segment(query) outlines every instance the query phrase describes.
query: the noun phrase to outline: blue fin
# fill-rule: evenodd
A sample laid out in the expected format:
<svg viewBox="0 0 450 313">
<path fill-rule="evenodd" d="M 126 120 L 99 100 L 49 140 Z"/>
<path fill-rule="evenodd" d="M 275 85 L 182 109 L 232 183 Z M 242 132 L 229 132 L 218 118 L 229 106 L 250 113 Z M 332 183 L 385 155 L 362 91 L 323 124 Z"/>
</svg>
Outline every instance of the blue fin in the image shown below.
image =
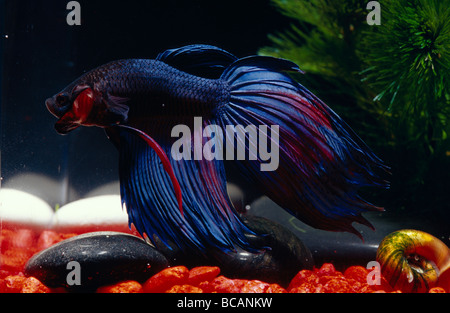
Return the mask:
<svg viewBox="0 0 450 313">
<path fill-rule="evenodd" d="M 165 171 L 169 176 L 173 186 L 175 193 L 179 209 L 179 210 L 183 216 L 181 188 L 178 181 L 175 176 L 173 169 L 167 155 L 160 145 L 152 138 L 142 131 L 129 126 L 123 125 L 118 125 L 115 127 L 126 130 L 133 133 L 138 136 L 145 141 L 149 148 L 151 148 L 157 155 L 162 164 Z"/>
<path fill-rule="evenodd" d="M 240 170 L 269 197 L 286 210 L 313 227 L 333 231 L 349 231 L 361 237 L 360 233 L 352 227 L 352 222 L 358 222 L 371 227 L 370 223 L 360 214 L 366 211 L 382 210 L 359 198 L 357 191 L 361 186 L 375 186 L 388 187 L 387 182 L 379 177 L 378 172 L 384 172 L 386 168 L 381 161 L 332 110 L 306 89 L 291 78 L 285 71 L 300 71 L 297 65 L 289 61 L 268 57 L 248 57 L 237 61 L 225 70 L 221 78 L 229 82 L 231 89 L 230 103 L 219 108 L 221 127 L 228 125 L 241 125 L 245 127 L 249 125 L 279 125 L 279 131 L 275 133 L 267 131 L 268 142 L 279 151 L 278 167 L 273 171 L 261 171 L 261 165 L 265 162 L 260 157 L 256 160 L 238 160 Z M 251 148 L 258 143 L 251 142 L 247 132 L 245 142 L 239 143 L 244 146 L 248 155 L 256 152 Z M 227 134 L 227 140 L 235 140 L 232 134 Z"/>
<path fill-rule="evenodd" d="M 236 213 L 226 191 L 226 184 L 223 163 L 217 160 L 174 160 L 171 155 L 170 145 L 160 145 L 169 157 L 175 175 L 180 184 L 182 195 L 184 217 L 180 212 L 170 177 L 163 167 L 161 160 L 154 150 L 140 137 L 131 132 L 115 127 L 116 136 L 113 136 L 119 148 L 120 158 L 119 171 L 122 202 L 126 208 L 129 218 L 129 223 L 134 225 L 141 235 L 145 235 L 155 244 L 162 242 L 169 248 L 174 244 L 183 251 L 193 253 L 197 251 L 204 253 L 209 250 L 217 248 L 223 251 L 235 251 L 237 245 L 251 251 L 261 250 L 250 245 L 246 234 L 254 234 L 240 219 Z"/>
<path fill-rule="evenodd" d="M 209 78 L 219 78 L 223 71 L 232 63 L 238 59 L 235 56 L 228 52 L 215 46 L 199 44 L 190 45 L 174 49 L 167 50 L 159 54 L 156 59 L 185 72 L 202 77 Z"/>
</svg>

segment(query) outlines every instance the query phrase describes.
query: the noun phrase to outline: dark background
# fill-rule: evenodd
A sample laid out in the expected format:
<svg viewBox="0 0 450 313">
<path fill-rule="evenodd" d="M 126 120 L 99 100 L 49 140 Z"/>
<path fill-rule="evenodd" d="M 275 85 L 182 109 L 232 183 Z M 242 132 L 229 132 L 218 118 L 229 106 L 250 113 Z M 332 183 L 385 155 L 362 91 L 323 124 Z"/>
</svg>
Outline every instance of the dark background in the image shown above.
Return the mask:
<svg viewBox="0 0 450 313">
<path fill-rule="evenodd" d="M 55 94 L 84 72 L 110 61 L 123 58 L 154 58 L 158 53 L 167 49 L 195 43 L 212 44 L 225 49 L 240 57 L 255 54 L 260 47 L 270 44 L 268 34 L 288 28 L 289 20 L 272 7 L 269 0 L 243 0 L 220 1 L 203 0 L 181 1 L 138 1 L 134 0 L 120 1 L 78 1 L 81 6 L 81 26 L 69 26 L 66 22 L 68 1 L 27 1 L 1 1 L 2 26 L 1 39 L 3 58 L 1 126 L 2 130 L 1 173 L 4 187 L 12 187 L 30 192 L 42 197 L 52 205 L 65 203 L 80 197 L 99 186 L 118 179 L 116 150 L 108 141 L 101 129 L 82 127 L 65 136 L 58 135 L 53 128 L 56 119 L 47 110 L 44 104 L 45 99 Z"/>
<path fill-rule="evenodd" d="M 53 126 L 56 120 L 47 110 L 44 104 L 45 99 L 55 94 L 86 71 L 113 60 L 124 58 L 154 58 L 159 53 L 167 49 L 195 43 L 212 44 L 225 49 L 239 57 L 255 54 L 262 47 L 272 45 L 267 36 L 288 29 L 291 21 L 272 7 L 269 0 L 232 0 L 224 1 L 202 0 L 150 0 L 102 1 L 80 0 L 82 21 L 80 26 L 69 26 L 66 22 L 68 1 L 10 0 L 0 0 L 1 88 L 1 167 L 2 187 L 12 187 L 38 195 L 52 206 L 61 205 L 85 196 L 97 188 L 118 180 L 118 153 L 106 137 L 102 129 L 82 127 L 65 136 L 58 135 Z M 331 258 L 336 262 L 340 257 L 346 265 L 353 252 L 360 258 L 367 251 L 367 260 L 373 260 L 377 245 L 385 235 L 394 230 L 420 225 L 421 229 L 432 232 L 448 243 L 448 222 L 433 215 L 433 219 L 412 218 L 410 211 L 391 221 L 384 216 L 373 215 L 368 219 L 376 226 L 377 232 L 364 230 L 365 245 L 354 235 L 311 230 L 287 214 L 274 209 L 274 204 L 263 200 L 251 206 L 263 215 L 267 215 L 285 225 L 307 241 L 317 261 L 321 254 Z M 436 183 L 429 186 L 436 189 Z"/>
</svg>

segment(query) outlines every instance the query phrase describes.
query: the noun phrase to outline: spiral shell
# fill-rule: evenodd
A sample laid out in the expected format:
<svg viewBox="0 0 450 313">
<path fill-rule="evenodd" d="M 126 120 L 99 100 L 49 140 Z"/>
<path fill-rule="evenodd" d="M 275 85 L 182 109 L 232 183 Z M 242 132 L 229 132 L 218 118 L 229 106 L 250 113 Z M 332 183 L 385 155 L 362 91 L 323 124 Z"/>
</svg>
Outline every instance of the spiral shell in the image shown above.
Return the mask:
<svg viewBox="0 0 450 313">
<path fill-rule="evenodd" d="M 394 232 L 385 237 L 379 246 L 376 257 L 381 266 L 381 272 L 384 277 L 394 289 L 398 289 L 404 292 L 426 292 L 437 284 L 440 274 L 450 269 L 450 250 L 442 241 L 431 235 L 421 231 L 408 229 Z"/>
</svg>

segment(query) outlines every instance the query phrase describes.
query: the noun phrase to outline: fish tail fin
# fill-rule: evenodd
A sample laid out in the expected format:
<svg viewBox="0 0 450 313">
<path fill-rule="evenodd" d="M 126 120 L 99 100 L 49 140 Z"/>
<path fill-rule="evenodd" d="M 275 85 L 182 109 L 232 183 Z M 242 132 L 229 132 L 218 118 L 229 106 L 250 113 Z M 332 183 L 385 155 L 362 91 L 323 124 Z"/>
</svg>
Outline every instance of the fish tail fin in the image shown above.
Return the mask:
<svg viewBox="0 0 450 313">
<path fill-rule="evenodd" d="M 297 65 L 289 61 L 270 57 L 254 56 L 238 60 L 228 67 L 220 77 L 230 84 L 230 101 L 218 108 L 218 116 L 224 130 L 228 125 L 241 126 L 242 137 L 237 132 L 226 132 L 227 147 L 236 147 L 235 151 L 227 151 L 227 159 L 234 156 L 242 173 L 245 175 L 269 197 L 283 208 L 304 222 L 316 228 L 334 231 L 349 231 L 361 237 L 360 233 L 352 226 L 353 221 L 372 226 L 361 214 L 366 211 L 383 210 L 359 198 L 357 191 L 361 186 L 374 186 L 387 187 L 388 183 L 380 177 L 381 172 L 386 171 L 387 167 L 382 162 L 350 128 L 340 117 L 309 91 L 290 77 L 286 72 L 291 71 L 301 72 Z M 246 154 L 245 158 L 239 155 L 239 147 L 243 148 Z"/>
</svg>

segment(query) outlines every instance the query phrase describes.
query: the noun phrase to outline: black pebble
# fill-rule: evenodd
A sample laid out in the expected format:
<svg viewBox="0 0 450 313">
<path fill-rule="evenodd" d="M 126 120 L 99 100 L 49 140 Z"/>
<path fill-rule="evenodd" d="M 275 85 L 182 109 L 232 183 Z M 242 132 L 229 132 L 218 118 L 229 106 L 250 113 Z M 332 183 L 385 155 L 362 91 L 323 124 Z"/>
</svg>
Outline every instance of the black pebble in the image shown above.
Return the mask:
<svg viewBox="0 0 450 313">
<path fill-rule="evenodd" d="M 73 291 L 92 291 L 101 286 L 111 284 L 125 280 L 135 280 L 139 282 L 143 282 L 156 273 L 169 266 L 167 259 L 153 247 L 140 238 L 126 233 L 110 232 L 94 232 L 77 236 L 63 241 L 48 248 L 33 256 L 26 265 L 25 272 L 26 276 L 34 276 L 49 287 L 65 287 Z M 78 267 L 72 263 L 68 266 L 70 261 L 76 261 L 79 265 L 79 286 L 76 278 Z"/>
<path fill-rule="evenodd" d="M 292 279 L 300 270 L 313 268 L 314 262 L 311 252 L 302 242 L 298 237 L 281 225 L 277 223 L 261 217 L 251 216 L 247 216 L 244 220 L 255 233 L 266 234 L 262 237 L 254 237 L 249 240 L 271 248 L 260 253 L 250 253 L 239 249 L 236 253 L 222 254 L 218 256 L 222 267 L 221 273 L 225 276 L 230 278 L 257 279 L 269 283 L 277 283 L 286 287 Z"/>
<path fill-rule="evenodd" d="M 208 255 L 204 256 L 192 253 L 183 253 L 174 246 L 169 249 L 165 248 L 161 243 L 156 243 L 161 252 L 165 254 L 172 266 L 177 265 L 184 265 L 189 268 L 206 265 L 215 266 L 219 266 L 221 270 L 221 274 L 229 278 L 255 279 L 270 283 L 277 283 L 286 288 L 292 278 L 301 270 L 314 268 L 314 261 L 311 252 L 296 235 L 283 226 L 277 223 L 261 217 L 253 216 L 248 215 L 243 219 L 251 229 L 260 234 L 265 234 L 265 236 L 256 236 L 248 235 L 249 241 L 253 243 L 257 246 L 267 246 L 272 248 L 258 253 L 250 253 L 241 249 L 234 252 L 208 251 Z"/>
</svg>

